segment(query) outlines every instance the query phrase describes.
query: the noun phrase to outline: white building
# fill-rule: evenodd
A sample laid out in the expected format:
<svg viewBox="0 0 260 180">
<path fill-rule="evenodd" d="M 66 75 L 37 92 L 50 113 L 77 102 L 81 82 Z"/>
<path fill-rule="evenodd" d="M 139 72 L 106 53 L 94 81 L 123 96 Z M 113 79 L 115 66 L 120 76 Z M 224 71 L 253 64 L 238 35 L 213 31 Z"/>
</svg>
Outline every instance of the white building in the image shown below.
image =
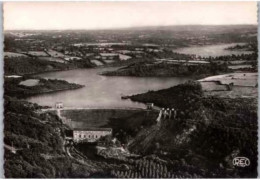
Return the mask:
<svg viewBox="0 0 260 180">
<path fill-rule="evenodd" d="M 100 139 L 100 138 L 105 136 L 112 135 L 112 129 L 110 128 L 87 128 L 83 129 L 74 129 L 73 132 L 73 141 L 76 142 L 95 142 Z"/>
</svg>

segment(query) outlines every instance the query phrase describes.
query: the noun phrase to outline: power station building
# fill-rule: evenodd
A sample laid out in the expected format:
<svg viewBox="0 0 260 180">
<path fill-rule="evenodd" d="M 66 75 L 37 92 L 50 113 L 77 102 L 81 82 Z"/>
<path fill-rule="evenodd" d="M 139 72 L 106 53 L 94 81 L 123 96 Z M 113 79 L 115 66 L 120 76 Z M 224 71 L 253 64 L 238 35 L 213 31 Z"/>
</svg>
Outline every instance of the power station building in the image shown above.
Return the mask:
<svg viewBox="0 0 260 180">
<path fill-rule="evenodd" d="M 112 135 L 112 128 L 89 128 L 81 129 L 77 128 L 73 130 L 73 141 L 77 143 L 80 142 L 95 142 L 100 139 L 100 138 L 108 135 Z"/>
</svg>

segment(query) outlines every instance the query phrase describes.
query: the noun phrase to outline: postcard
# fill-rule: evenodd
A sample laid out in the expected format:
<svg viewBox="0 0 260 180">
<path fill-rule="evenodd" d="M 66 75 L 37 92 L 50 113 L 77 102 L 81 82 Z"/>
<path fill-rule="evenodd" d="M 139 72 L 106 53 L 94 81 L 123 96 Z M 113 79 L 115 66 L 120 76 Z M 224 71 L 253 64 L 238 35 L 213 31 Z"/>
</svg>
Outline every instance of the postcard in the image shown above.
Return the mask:
<svg viewBox="0 0 260 180">
<path fill-rule="evenodd" d="M 89 1 L 87 2 L 7 2 L 3 3 L 4 32 L 4 177 L 9 178 L 175 178 L 256 178 L 258 159 L 258 118 L 257 113 L 258 105 L 258 43 L 257 2 L 172 2 L 147 1 L 143 2 L 126 1 L 114 2 Z"/>
</svg>

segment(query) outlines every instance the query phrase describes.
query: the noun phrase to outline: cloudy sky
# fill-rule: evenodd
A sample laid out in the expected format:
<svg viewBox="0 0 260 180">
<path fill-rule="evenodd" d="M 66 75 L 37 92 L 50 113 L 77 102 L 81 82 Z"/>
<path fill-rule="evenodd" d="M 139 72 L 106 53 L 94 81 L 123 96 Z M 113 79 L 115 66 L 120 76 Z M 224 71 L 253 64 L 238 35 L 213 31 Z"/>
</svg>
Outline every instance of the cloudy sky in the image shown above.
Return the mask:
<svg viewBox="0 0 260 180">
<path fill-rule="evenodd" d="M 22 29 L 40 29 L 44 30 L 55 29 L 99 29 L 118 28 L 142 26 L 173 25 L 199 24 L 206 25 L 235 24 L 257 24 L 257 2 L 4 2 L 4 26 L 5 30 Z"/>
</svg>

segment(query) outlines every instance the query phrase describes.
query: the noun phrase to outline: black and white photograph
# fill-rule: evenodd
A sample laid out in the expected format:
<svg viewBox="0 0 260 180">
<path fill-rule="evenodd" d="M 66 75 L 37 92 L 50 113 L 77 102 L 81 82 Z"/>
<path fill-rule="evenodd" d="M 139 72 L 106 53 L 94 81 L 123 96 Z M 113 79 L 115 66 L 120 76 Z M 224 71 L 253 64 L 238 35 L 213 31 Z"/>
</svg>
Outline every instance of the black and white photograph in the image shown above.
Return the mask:
<svg viewBox="0 0 260 180">
<path fill-rule="evenodd" d="M 3 46 L 4 132 L 3 142 L 4 158 L 4 178 L 103 178 L 136 179 L 229 178 L 257 178 L 258 154 L 258 29 L 257 2 L 229 1 L 194 1 L 190 2 L 170 1 L 132 1 L 32 2 L 3 2 Z"/>
</svg>

